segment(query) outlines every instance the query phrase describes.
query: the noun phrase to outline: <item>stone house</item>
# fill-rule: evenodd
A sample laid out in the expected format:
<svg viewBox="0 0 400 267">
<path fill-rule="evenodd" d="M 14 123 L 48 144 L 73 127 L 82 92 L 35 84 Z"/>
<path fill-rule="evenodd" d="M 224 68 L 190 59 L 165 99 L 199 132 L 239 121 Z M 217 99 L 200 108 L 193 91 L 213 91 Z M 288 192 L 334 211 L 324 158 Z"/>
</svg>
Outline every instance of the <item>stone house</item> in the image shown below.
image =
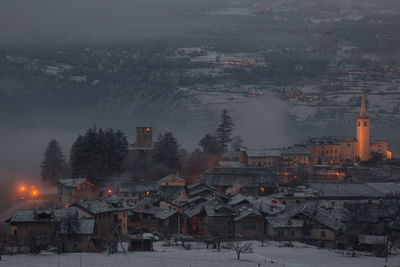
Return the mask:
<svg viewBox="0 0 400 267">
<path fill-rule="evenodd" d="M 66 208 L 62 209 L 57 209 L 25 210 L 15 210 L 9 220 L 6 221 L 10 223 L 10 235 L 12 238 L 20 240 L 23 244 L 28 243 L 31 238 L 39 236 L 55 236 L 60 229 L 60 225 L 63 220 L 70 216 L 78 216 L 76 210 L 72 208 Z"/>
<path fill-rule="evenodd" d="M 115 233 L 128 234 L 128 211 L 131 207 L 126 204 L 122 199 L 111 197 L 111 198 L 99 200 L 83 200 L 76 203 L 73 206 L 77 208 L 79 213 L 84 217 L 95 218 L 94 236 L 98 238 L 106 238 Z"/>
<path fill-rule="evenodd" d="M 71 227 L 66 223 L 62 221 L 60 228 L 60 238 L 62 241 L 62 252 L 66 253 L 85 252 L 90 252 L 94 250 L 94 246 L 91 242 L 91 239 L 94 233 L 95 220 L 92 218 L 87 218 L 85 219 L 81 219 L 77 220 L 76 226 Z"/>
<path fill-rule="evenodd" d="M 237 215 L 233 218 L 235 235 L 236 238 L 251 239 L 256 239 L 265 234 L 264 225 L 265 219 L 257 209 L 242 209 L 237 211 Z"/>
<path fill-rule="evenodd" d="M 128 214 L 128 226 L 130 234 L 135 234 L 138 232 L 157 232 L 163 234 L 172 234 L 180 232 L 178 219 L 180 218 L 176 210 L 152 206 L 146 206 L 144 207 L 136 207 L 130 210 Z M 183 217 L 182 219 L 182 225 L 183 223 Z"/>
<path fill-rule="evenodd" d="M 279 216 L 275 217 L 266 217 L 267 226 L 266 227 L 266 234 L 268 238 L 278 241 L 293 241 L 302 239 L 302 232 L 304 221 L 302 220 L 294 219 L 287 216 Z"/>
<path fill-rule="evenodd" d="M 59 180 L 58 189 L 58 194 L 62 205 L 67 207 L 72 204 L 81 200 L 86 199 L 92 199 L 96 197 L 96 194 L 94 190 L 95 185 L 89 182 L 83 178 L 79 178 L 77 179 L 69 179 Z"/>
</svg>

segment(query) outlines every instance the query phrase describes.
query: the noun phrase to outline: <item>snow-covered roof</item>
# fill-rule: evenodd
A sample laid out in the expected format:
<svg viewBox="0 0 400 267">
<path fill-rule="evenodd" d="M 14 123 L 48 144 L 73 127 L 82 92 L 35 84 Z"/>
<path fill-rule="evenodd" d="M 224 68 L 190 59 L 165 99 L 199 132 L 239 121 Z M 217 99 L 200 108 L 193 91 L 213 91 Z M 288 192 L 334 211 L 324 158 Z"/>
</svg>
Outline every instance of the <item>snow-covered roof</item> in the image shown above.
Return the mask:
<svg viewBox="0 0 400 267">
<path fill-rule="evenodd" d="M 261 213 L 258 208 L 251 204 L 246 204 L 244 205 L 240 205 L 236 207 L 235 206 L 235 211 L 236 215 L 233 220 L 236 221 L 238 221 L 250 215 L 262 216 L 261 215 Z"/>
<path fill-rule="evenodd" d="M 207 185 L 212 186 L 231 186 L 238 183 L 244 186 L 253 186 L 257 187 L 263 185 L 275 185 L 277 179 L 277 175 L 269 169 L 265 168 L 224 168 L 216 167 L 206 171 L 202 174 L 201 181 Z"/>
<path fill-rule="evenodd" d="M 250 203 L 249 199 L 245 196 L 239 193 L 240 194 L 238 194 L 231 198 L 229 202 L 228 202 L 229 204 L 234 206 L 235 205 L 239 204 Z"/>
<path fill-rule="evenodd" d="M 168 183 L 169 180 L 176 180 L 174 181 L 184 183 L 185 181 L 185 179 L 181 177 L 176 174 L 169 174 L 169 175 L 159 180 L 160 185 L 163 181 L 164 182 Z"/>
<path fill-rule="evenodd" d="M 36 209 L 24 210 L 15 210 L 12 215 L 10 222 L 12 223 L 35 222 L 58 222 L 71 215 L 75 215 L 77 211 L 73 208 L 64 208 L 62 209 L 42 209 L 34 210 Z"/>
<path fill-rule="evenodd" d="M 286 149 L 281 150 L 281 155 L 309 155 L 310 153 L 308 149 L 306 147 L 295 145 L 296 146 L 291 146 Z"/>
<path fill-rule="evenodd" d="M 335 209 L 329 209 L 321 208 L 321 207 L 306 203 L 302 208 L 301 207 L 300 214 L 301 214 L 316 222 L 317 222 L 326 227 L 337 232 L 343 231 L 345 229 L 345 225 L 340 221 L 343 219 L 343 215 L 339 210 Z"/>
<path fill-rule="evenodd" d="M 354 196 L 377 197 L 384 196 L 384 194 L 377 190 L 378 185 L 374 186 L 370 186 L 364 183 L 326 183 L 320 182 L 322 183 L 310 183 L 311 189 L 318 191 L 320 195 L 324 197 L 345 196 L 350 196 L 348 197 Z"/>
<path fill-rule="evenodd" d="M 253 158 L 268 157 L 280 157 L 282 152 L 282 150 L 280 149 L 273 149 L 269 150 L 247 150 L 246 152 L 248 157 L 250 158 L 255 157 Z"/>
<path fill-rule="evenodd" d="M 310 137 L 303 141 L 302 144 L 305 145 L 310 146 L 314 146 L 337 145 L 338 143 L 338 138 L 333 136 L 324 136 L 322 137 Z"/>
<path fill-rule="evenodd" d="M 121 193 L 137 193 L 137 192 L 141 193 L 149 191 L 157 191 L 159 187 L 159 184 L 157 183 L 140 183 L 131 182 L 127 183 L 121 183 L 118 188 L 118 191 Z"/>
<path fill-rule="evenodd" d="M 160 201 L 160 198 L 158 197 L 147 197 L 141 200 L 137 203 L 136 203 L 135 207 L 142 208 L 143 208 L 147 207 L 152 206 L 156 203 Z"/>
<path fill-rule="evenodd" d="M 302 228 L 304 224 L 304 220 L 296 219 L 291 218 L 286 216 L 279 216 L 275 217 L 266 217 L 266 219 L 269 225 L 270 225 L 274 228 Z"/>
<path fill-rule="evenodd" d="M 59 180 L 59 184 L 66 187 L 75 187 L 80 184 L 88 181 L 84 178 L 76 178 L 74 179 L 65 179 Z"/>
<path fill-rule="evenodd" d="M 104 199 L 100 200 L 82 200 L 74 204 L 74 206 L 82 208 L 93 214 L 97 214 L 102 213 L 116 211 L 122 211 L 130 209 L 132 207 L 128 205 L 123 201 L 121 200 L 111 199 L 105 200 L 107 199 Z"/>
<path fill-rule="evenodd" d="M 131 210 L 131 212 L 136 213 L 143 213 L 152 215 L 154 218 L 158 218 L 159 219 L 164 220 L 168 218 L 177 213 L 175 210 L 151 206 L 153 207 L 144 208 L 140 208 L 138 207 Z"/>
</svg>

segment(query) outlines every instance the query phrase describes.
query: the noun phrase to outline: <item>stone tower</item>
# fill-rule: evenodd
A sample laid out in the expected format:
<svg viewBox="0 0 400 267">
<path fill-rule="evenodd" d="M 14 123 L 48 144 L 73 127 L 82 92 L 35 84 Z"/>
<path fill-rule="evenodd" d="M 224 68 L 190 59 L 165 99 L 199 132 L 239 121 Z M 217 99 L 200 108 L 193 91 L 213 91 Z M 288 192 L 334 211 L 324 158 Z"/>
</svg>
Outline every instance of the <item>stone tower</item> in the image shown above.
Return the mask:
<svg viewBox="0 0 400 267">
<path fill-rule="evenodd" d="M 153 133 L 153 128 L 151 127 L 136 127 L 136 140 L 135 147 L 144 148 L 151 148 L 153 145 L 152 141 Z"/>
<path fill-rule="evenodd" d="M 362 161 L 367 161 L 369 158 L 370 150 L 369 152 L 370 140 L 370 120 L 366 112 L 365 97 L 363 92 L 360 113 L 359 117 L 357 119 L 357 154 L 358 158 Z"/>
</svg>

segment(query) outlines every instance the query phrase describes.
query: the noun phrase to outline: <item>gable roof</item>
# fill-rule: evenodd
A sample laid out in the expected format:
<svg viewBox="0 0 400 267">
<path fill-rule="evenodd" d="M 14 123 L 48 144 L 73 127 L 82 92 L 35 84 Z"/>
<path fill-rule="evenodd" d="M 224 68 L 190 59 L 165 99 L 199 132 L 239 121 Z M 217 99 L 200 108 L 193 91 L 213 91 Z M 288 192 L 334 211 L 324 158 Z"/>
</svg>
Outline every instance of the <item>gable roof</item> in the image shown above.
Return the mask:
<svg viewBox="0 0 400 267">
<path fill-rule="evenodd" d="M 201 177 L 201 181 L 205 184 L 211 186 L 231 186 L 235 184 L 240 184 L 243 186 L 253 186 L 257 187 L 263 185 L 275 185 L 278 178 L 276 174 L 271 170 L 267 168 L 231 168 L 215 167 L 203 173 Z"/>
<path fill-rule="evenodd" d="M 336 209 L 331 209 L 329 210 L 318 206 L 316 207 L 307 203 L 301 208 L 301 209 L 299 213 L 305 216 L 311 220 L 316 222 L 328 228 L 337 232 L 341 232 L 345 229 L 345 225 L 341 222 L 342 216 L 338 213 Z"/>
<path fill-rule="evenodd" d="M 276 217 L 266 217 L 266 219 L 269 225 L 274 228 L 302 228 L 304 224 L 304 220 L 298 219 L 294 219 L 287 216 L 278 216 Z"/>
<path fill-rule="evenodd" d="M 164 182 L 168 184 L 168 181 L 171 180 L 175 180 L 177 182 L 184 183 L 185 181 L 185 179 L 181 177 L 176 174 L 172 173 L 174 174 L 169 174 L 168 176 L 164 177 L 161 179 L 159 181 L 160 185 L 163 181 Z"/>
<path fill-rule="evenodd" d="M 131 210 L 131 213 L 140 213 L 149 214 L 156 218 L 163 220 L 167 219 L 168 218 L 177 213 L 177 211 L 170 209 L 158 207 L 150 206 L 152 207 L 145 208 L 137 207 Z"/>
<path fill-rule="evenodd" d="M 65 179 L 59 180 L 59 184 L 62 186 L 67 187 L 75 187 L 83 183 L 85 183 L 91 186 L 95 186 L 95 185 L 89 182 L 84 178 L 77 178 L 73 179 Z"/>
<path fill-rule="evenodd" d="M 73 206 L 84 209 L 93 214 L 97 214 L 101 213 L 117 211 L 123 211 L 132 208 L 131 206 L 127 205 L 124 201 L 115 199 L 103 199 L 101 200 L 82 200 L 72 205 Z"/>
<path fill-rule="evenodd" d="M 24 210 L 16 210 L 14 211 L 10 220 L 11 223 L 18 223 L 37 222 L 41 223 L 46 222 L 59 222 L 71 215 L 75 215 L 77 211 L 73 208 L 66 208 L 62 209 L 42 209 L 34 210 L 36 209 Z"/>
</svg>

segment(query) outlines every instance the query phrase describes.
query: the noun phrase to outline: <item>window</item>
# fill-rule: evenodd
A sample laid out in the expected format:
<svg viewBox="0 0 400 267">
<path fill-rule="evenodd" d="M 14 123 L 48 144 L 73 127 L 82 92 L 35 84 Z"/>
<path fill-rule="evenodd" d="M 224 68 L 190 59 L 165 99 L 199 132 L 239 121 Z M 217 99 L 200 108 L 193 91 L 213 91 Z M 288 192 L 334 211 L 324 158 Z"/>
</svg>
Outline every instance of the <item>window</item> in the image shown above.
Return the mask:
<svg viewBox="0 0 400 267">
<path fill-rule="evenodd" d="M 361 125 L 359 121 L 358 124 L 359 128 Z"/>
<path fill-rule="evenodd" d="M 278 233 L 278 237 L 283 237 L 283 235 L 284 235 L 282 230 L 279 230 Z"/>
<path fill-rule="evenodd" d="M 295 235 L 295 231 L 292 230 L 291 233 L 292 237 L 296 236 Z"/>
<path fill-rule="evenodd" d="M 321 237 L 326 237 L 326 232 L 325 231 L 321 231 Z"/>
<path fill-rule="evenodd" d="M 367 126 L 367 122 L 364 122 L 364 126 L 366 127 Z"/>
<path fill-rule="evenodd" d="M 251 222 L 245 221 L 247 222 L 243 222 L 243 229 L 250 229 L 248 230 L 252 229 L 256 229 L 256 222 Z"/>
<path fill-rule="evenodd" d="M 350 147 L 350 144 L 348 142 L 347 147 Z"/>
</svg>

